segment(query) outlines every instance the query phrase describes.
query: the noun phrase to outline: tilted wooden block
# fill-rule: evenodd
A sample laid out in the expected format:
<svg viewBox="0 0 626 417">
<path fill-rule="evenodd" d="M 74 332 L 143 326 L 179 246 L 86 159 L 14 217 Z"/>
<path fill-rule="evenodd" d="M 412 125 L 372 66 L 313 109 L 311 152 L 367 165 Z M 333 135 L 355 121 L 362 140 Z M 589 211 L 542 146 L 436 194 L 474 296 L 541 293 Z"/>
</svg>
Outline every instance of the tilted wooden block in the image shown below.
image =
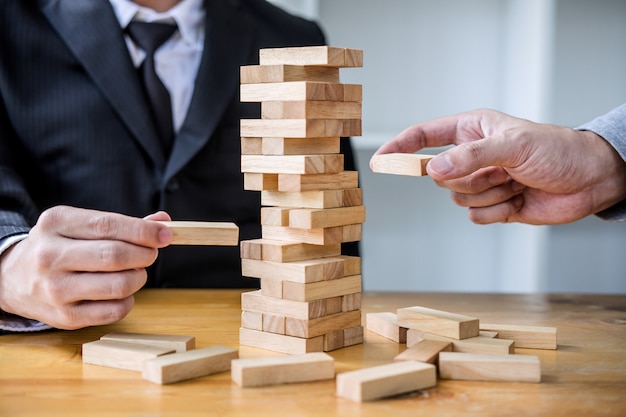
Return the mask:
<svg viewBox="0 0 626 417">
<path fill-rule="evenodd" d="M 360 274 L 360 258 L 356 257 L 341 256 L 290 262 L 281 262 L 263 261 L 251 259 L 242 259 L 242 276 L 265 279 L 285 280 L 302 283 L 309 283 L 339 278 L 350 275 L 356 275 Z"/>
<path fill-rule="evenodd" d="M 514 340 L 498 339 L 487 336 L 478 336 L 460 340 L 423 332 L 418 330 L 410 329 L 407 332 L 407 347 L 412 347 L 424 340 L 437 340 L 452 343 L 454 352 L 471 353 L 500 354 L 513 354 L 515 345 Z"/>
<path fill-rule="evenodd" d="M 273 83 L 297 81 L 312 81 L 332 83 L 339 83 L 339 69 L 332 67 L 306 66 L 298 65 L 286 65 L 279 64 L 275 65 L 252 65 L 240 67 L 240 84 L 268 83 Z"/>
<path fill-rule="evenodd" d="M 207 222 L 185 221 L 159 221 L 164 224 L 172 231 L 173 236 L 171 245 L 201 245 L 224 246 L 237 246 L 239 243 L 239 229 L 236 224 L 229 222 Z"/>
<path fill-rule="evenodd" d="M 285 332 L 287 335 L 305 338 L 310 338 L 353 327 L 359 326 L 361 322 L 361 313 L 359 309 L 354 311 L 337 313 L 314 319 L 299 319 L 287 317 L 285 324 Z"/>
<path fill-rule="evenodd" d="M 522 382 L 541 382 L 541 365 L 538 357 L 533 355 L 523 355 L 519 354 L 511 355 L 477 354 L 449 352 L 441 352 L 439 355 L 439 374 L 442 379 L 468 380 L 479 381 L 499 381 Z"/>
<path fill-rule="evenodd" d="M 359 206 L 346 207 L 326 209 L 296 209 L 290 210 L 288 215 L 289 219 L 288 226 L 293 228 L 306 229 L 312 229 L 333 227 L 353 224 L 357 224 L 365 222 L 365 206 Z"/>
<path fill-rule="evenodd" d="M 266 137 L 268 138 L 262 138 L 261 153 L 264 155 L 311 155 L 338 154 L 340 151 L 340 137 L 301 138 Z"/>
<path fill-rule="evenodd" d="M 340 189 L 358 189 L 358 171 L 344 171 L 332 174 L 278 174 L 278 190 L 285 192 L 295 192 Z"/>
<path fill-rule="evenodd" d="M 459 314 L 418 306 L 397 309 L 398 324 L 401 326 L 455 339 L 463 339 L 471 337 L 478 336 L 479 328 L 479 319 Z"/>
<path fill-rule="evenodd" d="M 402 153 L 392 153 L 390 154 L 386 154 L 374 155 L 370 161 L 370 167 L 372 171 L 378 173 L 414 176 L 423 176 L 427 175 L 426 168 L 427 163 L 435 156 L 433 155 L 412 154 Z"/>
<path fill-rule="evenodd" d="M 259 61 L 261 65 L 272 65 L 279 64 L 312 66 L 347 67 L 361 67 L 363 64 L 363 51 L 357 49 L 328 46 L 312 46 L 308 47 L 267 48 L 259 50 Z"/>
<path fill-rule="evenodd" d="M 160 356 L 176 352 L 175 349 L 146 345 L 108 340 L 96 340 L 98 341 L 89 342 L 82 345 L 82 359 L 83 363 L 137 371 L 141 371 L 143 361 Z"/>
<path fill-rule="evenodd" d="M 261 117 L 264 119 L 362 119 L 362 104 L 358 101 L 302 101 L 267 101 L 262 103 L 261 108 Z M 346 91 L 344 88 L 344 97 Z"/>
<path fill-rule="evenodd" d="M 195 349 L 195 337 L 191 336 L 179 335 L 155 334 L 131 333 L 114 332 L 105 335 L 101 337 L 101 340 L 106 340 L 155 346 L 164 348 L 173 349 L 177 352 L 182 352 Z"/>
<path fill-rule="evenodd" d="M 515 347 L 520 348 L 545 349 L 557 349 L 557 329 L 554 327 L 513 325 L 480 323 L 480 331 L 493 331 L 498 333 L 498 338 L 513 340 L 515 341 Z"/>
<path fill-rule="evenodd" d="M 230 370 L 232 360 L 238 358 L 238 351 L 232 348 L 223 346 L 212 346 L 169 355 L 162 356 L 144 361 L 142 369 L 142 378 L 157 384 L 168 384 L 218 373 Z"/>
<path fill-rule="evenodd" d="M 358 94 L 362 91 L 362 85 L 333 83 L 309 81 L 296 81 L 292 82 L 243 84 L 240 87 L 240 101 L 245 102 L 295 101 L 333 101 L 338 102 L 349 101 L 361 101 L 362 97 Z"/>
<path fill-rule="evenodd" d="M 401 361 L 412 360 L 416 361 L 437 364 L 439 353 L 443 351 L 452 351 L 452 343 L 448 342 L 432 340 L 426 340 L 426 339 L 407 349 L 395 357 L 393 361 Z"/>
<path fill-rule="evenodd" d="M 316 352 L 300 355 L 250 358 L 233 360 L 231 370 L 232 380 L 238 385 L 244 387 L 252 387 L 304 382 L 332 379 L 335 375 L 334 364 L 334 358 L 322 352 Z"/>
<path fill-rule="evenodd" d="M 287 174 L 307 174 L 336 173 L 343 170 L 344 162 L 344 158 L 343 154 L 333 154 L 329 155 L 242 155 L 241 160 L 241 172 L 248 173 Z"/>
<path fill-rule="evenodd" d="M 360 136 L 362 133 L 362 125 L 361 120 L 355 119 L 242 119 L 240 122 L 240 133 L 242 137 L 279 137 L 302 138 L 353 136 Z"/>
<path fill-rule="evenodd" d="M 241 257 L 245 259 L 252 259 L 277 262 L 291 262 L 321 258 L 338 256 L 341 255 L 341 244 L 323 245 L 314 245 L 303 243 L 299 243 L 279 241 L 273 241 L 265 239 L 256 239 L 241 242 Z"/>
<path fill-rule="evenodd" d="M 435 386 L 437 381 L 435 365 L 412 361 L 398 362 L 352 371 L 337 374 L 336 381 L 336 395 L 357 402 L 369 401 L 410 392 Z"/>
<path fill-rule="evenodd" d="M 366 328 L 370 331 L 392 340 L 398 343 L 406 343 L 407 328 L 399 326 L 397 320 L 397 314 L 390 312 L 373 312 L 366 314 Z"/>
<path fill-rule="evenodd" d="M 264 313 L 269 312 L 282 316 L 308 320 L 321 317 L 327 315 L 326 310 L 326 305 L 324 300 L 318 300 L 307 302 L 296 301 L 265 296 L 261 294 L 260 290 L 241 293 L 241 304 L 242 310 L 247 311 Z"/>
<path fill-rule="evenodd" d="M 320 336 L 308 339 L 278 334 L 249 329 L 244 328 L 240 328 L 239 341 L 240 345 L 273 351 L 291 355 L 302 354 L 312 352 L 322 352 L 324 345 L 324 336 Z"/>
<path fill-rule="evenodd" d="M 331 297 L 335 297 L 360 292 L 362 282 L 361 275 L 353 275 L 328 281 L 324 281 L 309 283 L 301 283 L 290 281 L 283 281 L 283 298 L 296 301 L 312 301 Z"/>
</svg>

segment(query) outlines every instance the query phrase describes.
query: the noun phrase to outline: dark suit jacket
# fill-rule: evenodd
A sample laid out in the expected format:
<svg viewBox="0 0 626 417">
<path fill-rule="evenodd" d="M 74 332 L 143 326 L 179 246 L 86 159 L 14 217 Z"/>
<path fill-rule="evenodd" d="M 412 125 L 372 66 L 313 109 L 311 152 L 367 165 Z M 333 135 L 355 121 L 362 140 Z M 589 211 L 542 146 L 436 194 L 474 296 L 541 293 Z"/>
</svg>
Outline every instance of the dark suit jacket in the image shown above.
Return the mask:
<svg viewBox="0 0 626 417">
<path fill-rule="evenodd" d="M 324 44 L 323 35 L 317 25 L 290 15 L 260 0 L 206 0 L 206 42 L 189 112 L 168 160 L 162 153 L 136 71 L 131 62 L 119 25 L 107 0 L 8 0 L 0 4 L 1 61 L 0 70 L 0 238 L 28 231 L 45 208 L 61 204 L 144 216 L 159 209 L 166 210 L 176 220 L 233 221 L 239 225 L 241 239 L 260 238 L 260 196 L 256 192 L 244 191 L 240 163 L 239 119 L 259 117 L 259 104 L 239 102 L 239 66 L 258 63 L 259 48 Z M 257 285 L 256 280 L 241 278 L 239 252 L 237 247 L 170 247 L 162 250 L 158 261 L 150 270 L 149 286 L 178 287 L 248 287 Z M 347 169 L 354 169 L 352 155 L 344 142 Z"/>
</svg>

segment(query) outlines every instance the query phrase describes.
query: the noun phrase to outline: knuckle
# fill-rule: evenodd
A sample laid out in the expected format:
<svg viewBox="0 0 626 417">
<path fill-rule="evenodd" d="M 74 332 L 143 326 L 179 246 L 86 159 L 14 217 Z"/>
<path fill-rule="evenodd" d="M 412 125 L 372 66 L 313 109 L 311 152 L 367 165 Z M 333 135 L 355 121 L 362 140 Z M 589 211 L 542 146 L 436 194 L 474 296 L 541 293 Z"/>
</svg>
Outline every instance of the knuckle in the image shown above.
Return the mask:
<svg viewBox="0 0 626 417">
<path fill-rule="evenodd" d="M 110 268 L 115 268 L 123 264 L 125 257 L 125 253 L 119 245 L 112 241 L 103 241 L 98 248 L 98 258 L 102 265 L 106 266 Z"/>
<path fill-rule="evenodd" d="M 116 225 L 115 221 L 111 216 L 104 214 L 99 213 L 90 218 L 88 222 L 89 228 L 94 232 L 97 237 L 106 238 L 113 236 L 116 230 Z"/>
</svg>

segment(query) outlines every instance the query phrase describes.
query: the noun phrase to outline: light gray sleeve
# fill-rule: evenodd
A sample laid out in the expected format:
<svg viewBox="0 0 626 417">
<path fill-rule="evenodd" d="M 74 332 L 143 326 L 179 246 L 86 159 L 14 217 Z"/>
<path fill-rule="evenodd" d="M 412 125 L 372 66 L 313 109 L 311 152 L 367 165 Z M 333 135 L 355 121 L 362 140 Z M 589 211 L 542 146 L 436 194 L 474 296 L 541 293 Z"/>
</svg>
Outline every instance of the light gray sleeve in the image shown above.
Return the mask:
<svg viewBox="0 0 626 417">
<path fill-rule="evenodd" d="M 626 163 L 626 103 L 595 119 L 577 128 L 579 130 L 589 130 L 603 137 L 606 141 L 610 143 Z M 626 221 L 626 199 L 619 203 L 597 214 L 602 219 L 615 221 Z"/>
</svg>

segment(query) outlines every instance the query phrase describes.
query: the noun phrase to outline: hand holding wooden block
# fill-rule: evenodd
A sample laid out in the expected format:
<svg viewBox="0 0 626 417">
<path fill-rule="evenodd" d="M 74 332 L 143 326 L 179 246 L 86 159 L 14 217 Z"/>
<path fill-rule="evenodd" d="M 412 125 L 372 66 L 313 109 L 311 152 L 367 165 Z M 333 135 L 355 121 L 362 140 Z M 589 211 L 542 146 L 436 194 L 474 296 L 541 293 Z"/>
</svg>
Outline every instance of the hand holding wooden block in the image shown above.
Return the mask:
<svg viewBox="0 0 626 417">
<path fill-rule="evenodd" d="M 207 222 L 185 221 L 161 221 L 160 223 L 165 224 L 173 233 L 172 245 L 202 245 L 225 246 L 238 246 L 239 228 L 234 223 L 226 222 Z"/>
<path fill-rule="evenodd" d="M 390 154 L 386 154 L 374 155 L 370 161 L 370 167 L 372 171 L 378 173 L 414 176 L 427 176 L 426 167 L 427 164 L 435 155 L 412 154 L 404 153 L 392 153 Z"/>
</svg>

